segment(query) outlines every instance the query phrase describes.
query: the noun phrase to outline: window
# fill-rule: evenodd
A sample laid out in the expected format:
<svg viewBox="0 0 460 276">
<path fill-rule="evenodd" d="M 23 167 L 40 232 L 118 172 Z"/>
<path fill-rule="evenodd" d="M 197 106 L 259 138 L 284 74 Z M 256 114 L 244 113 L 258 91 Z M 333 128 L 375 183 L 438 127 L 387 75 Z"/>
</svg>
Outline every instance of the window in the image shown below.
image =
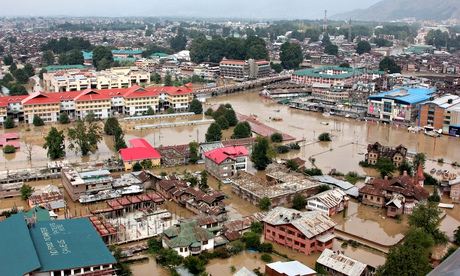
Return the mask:
<svg viewBox="0 0 460 276">
<path fill-rule="evenodd" d="M 285 239 L 285 236 L 283 235 L 279 235 L 279 238 L 283 240 Z"/>
<path fill-rule="evenodd" d="M 203 241 L 203 245 L 207 245 L 208 243 L 208 241 Z"/>
<path fill-rule="evenodd" d="M 388 113 L 392 111 L 392 107 L 391 102 L 384 102 L 384 112 L 388 112 Z"/>
</svg>

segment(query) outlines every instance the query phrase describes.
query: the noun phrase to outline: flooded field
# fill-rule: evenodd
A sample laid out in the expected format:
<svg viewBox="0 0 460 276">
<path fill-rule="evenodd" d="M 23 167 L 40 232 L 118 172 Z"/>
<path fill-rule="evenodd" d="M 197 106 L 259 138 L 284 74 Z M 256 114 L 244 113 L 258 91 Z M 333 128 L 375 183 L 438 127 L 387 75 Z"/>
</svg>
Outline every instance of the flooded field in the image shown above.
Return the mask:
<svg viewBox="0 0 460 276">
<path fill-rule="evenodd" d="M 206 268 L 206 272 L 213 276 L 229 276 L 233 275 L 231 269 L 232 265 L 237 271 L 243 267 L 245 267 L 251 271 L 254 269 L 259 268 L 261 272 L 265 272 L 265 262 L 260 259 L 261 254 L 256 252 L 251 252 L 245 251 L 237 255 L 227 259 L 214 259 L 209 262 Z M 280 257 L 272 254 L 273 260 L 274 262 L 279 261 L 284 259 Z"/>
<path fill-rule="evenodd" d="M 131 270 L 134 276 L 169 276 L 170 274 L 168 270 L 161 266 L 157 264 L 154 258 L 150 256 L 148 260 L 131 264 L 130 265 Z"/>
</svg>

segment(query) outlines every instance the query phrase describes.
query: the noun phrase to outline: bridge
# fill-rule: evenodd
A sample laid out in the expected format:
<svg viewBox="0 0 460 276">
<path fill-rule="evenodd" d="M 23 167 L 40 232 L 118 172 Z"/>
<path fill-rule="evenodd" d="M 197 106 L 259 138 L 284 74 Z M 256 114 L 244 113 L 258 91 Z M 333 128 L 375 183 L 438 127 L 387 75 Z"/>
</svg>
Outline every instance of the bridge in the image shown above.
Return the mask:
<svg viewBox="0 0 460 276">
<path fill-rule="evenodd" d="M 207 97 L 233 93 L 250 89 L 263 86 L 274 83 L 283 81 L 290 80 L 291 76 L 289 75 L 278 75 L 280 76 L 261 78 L 256 80 L 252 80 L 234 84 L 210 88 L 206 88 L 195 90 L 194 94 L 198 97 Z"/>
</svg>

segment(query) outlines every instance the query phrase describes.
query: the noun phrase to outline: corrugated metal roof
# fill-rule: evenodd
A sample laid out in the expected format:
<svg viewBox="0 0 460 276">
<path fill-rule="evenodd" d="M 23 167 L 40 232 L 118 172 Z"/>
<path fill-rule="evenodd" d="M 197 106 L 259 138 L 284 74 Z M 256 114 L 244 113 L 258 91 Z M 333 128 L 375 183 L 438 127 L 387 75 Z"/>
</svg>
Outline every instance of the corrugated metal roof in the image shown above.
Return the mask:
<svg viewBox="0 0 460 276">
<path fill-rule="evenodd" d="M 280 261 L 272 263 L 266 265 L 280 274 L 288 276 L 307 275 L 315 275 L 317 272 L 309 267 L 297 261 L 283 262 Z"/>
<path fill-rule="evenodd" d="M 348 257 L 342 254 L 336 253 L 329 249 L 325 249 L 320 256 L 316 262 L 320 264 L 348 276 L 358 276 L 362 275 L 362 274 L 365 269 L 367 265 L 355 260 Z"/>
</svg>

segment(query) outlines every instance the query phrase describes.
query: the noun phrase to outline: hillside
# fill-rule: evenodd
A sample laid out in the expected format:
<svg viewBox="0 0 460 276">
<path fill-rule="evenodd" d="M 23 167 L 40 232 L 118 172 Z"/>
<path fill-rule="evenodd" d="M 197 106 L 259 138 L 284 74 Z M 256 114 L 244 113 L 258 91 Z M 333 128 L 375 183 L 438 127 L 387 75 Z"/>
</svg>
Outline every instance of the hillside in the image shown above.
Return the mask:
<svg viewBox="0 0 460 276">
<path fill-rule="evenodd" d="M 346 20 L 350 18 L 355 20 L 370 21 L 387 21 L 408 18 L 441 20 L 445 20 L 453 18 L 460 19 L 460 0 L 383 0 L 366 9 L 355 10 L 350 12 L 335 15 L 332 19 Z"/>
</svg>

